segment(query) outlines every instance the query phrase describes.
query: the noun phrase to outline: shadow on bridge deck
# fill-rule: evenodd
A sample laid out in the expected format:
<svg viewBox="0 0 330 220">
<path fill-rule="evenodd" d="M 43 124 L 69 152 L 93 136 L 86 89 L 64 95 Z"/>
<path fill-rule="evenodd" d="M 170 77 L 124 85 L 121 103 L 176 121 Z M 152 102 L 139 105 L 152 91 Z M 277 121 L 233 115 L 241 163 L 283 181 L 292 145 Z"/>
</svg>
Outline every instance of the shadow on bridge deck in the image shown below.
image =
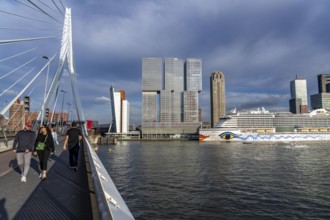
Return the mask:
<svg viewBox="0 0 330 220">
<path fill-rule="evenodd" d="M 48 162 L 49 167 L 46 181 L 40 181 L 39 177 L 39 170 L 37 158 L 33 157 L 28 175 L 26 183 L 20 183 L 20 175 L 17 170 L 10 167 L 16 164 L 15 155 L 12 151 L 8 151 L 0 154 L 0 220 L 15 219 L 91 219 L 95 218 L 95 214 L 93 215 L 92 201 L 94 197 L 93 189 L 89 189 L 89 180 L 88 175 L 89 171 L 86 170 L 85 153 L 82 147 L 79 156 L 79 162 L 78 171 L 76 172 L 68 167 L 68 151 L 63 152 L 62 148 L 63 144 L 63 139 L 56 149 L 56 155 L 51 156 L 51 161 Z"/>
</svg>

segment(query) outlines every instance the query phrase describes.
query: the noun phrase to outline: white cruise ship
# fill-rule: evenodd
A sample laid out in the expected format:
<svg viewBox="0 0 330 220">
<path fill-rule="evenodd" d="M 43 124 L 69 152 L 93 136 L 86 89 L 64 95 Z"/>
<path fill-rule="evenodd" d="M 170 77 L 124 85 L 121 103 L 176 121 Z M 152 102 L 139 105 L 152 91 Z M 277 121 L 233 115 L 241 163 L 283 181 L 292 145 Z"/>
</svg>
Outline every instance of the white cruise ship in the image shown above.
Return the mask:
<svg viewBox="0 0 330 220">
<path fill-rule="evenodd" d="M 206 129 L 200 129 L 199 134 L 199 141 L 241 141 L 245 142 L 264 141 L 325 141 L 330 140 L 330 112 L 324 109 L 318 109 L 306 114 L 294 114 L 287 112 L 283 112 L 271 113 L 263 108 L 254 111 L 237 113 L 235 109 L 229 114 L 219 119 L 219 123 L 214 128 Z"/>
</svg>

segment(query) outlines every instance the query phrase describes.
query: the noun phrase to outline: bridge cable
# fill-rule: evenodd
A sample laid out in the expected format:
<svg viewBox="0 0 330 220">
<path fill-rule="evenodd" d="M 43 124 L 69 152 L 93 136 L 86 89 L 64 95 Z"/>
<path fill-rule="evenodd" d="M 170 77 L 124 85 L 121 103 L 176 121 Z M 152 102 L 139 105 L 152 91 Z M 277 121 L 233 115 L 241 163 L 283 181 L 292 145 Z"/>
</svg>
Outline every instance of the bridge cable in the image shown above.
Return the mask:
<svg viewBox="0 0 330 220">
<path fill-rule="evenodd" d="M 13 99 L 8 103 L 6 107 L 1 110 L 0 114 L 3 115 L 4 115 L 5 111 L 6 113 L 12 104 L 13 105 L 15 102 L 30 86 L 42 72 L 47 67 L 47 63 L 46 65 L 44 65 L 41 69 L 33 78 Z"/>
<path fill-rule="evenodd" d="M 0 29 L 14 30 L 18 30 L 31 31 L 43 31 L 48 30 L 52 30 L 54 29 L 46 28 L 34 29 L 22 28 L 18 28 L 4 27 L 0 27 Z"/>
<path fill-rule="evenodd" d="M 2 13 L 3 13 L 15 16 L 26 19 L 31 20 L 37 21 L 45 23 L 52 23 L 49 21 L 41 20 L 27 17 L 17 14 L 9 12 L 8 12 L 1 10 L 0 11 Z"/>
<path fill-rule="evenodd" d="M 0 62 L 2 62 L 13 58 L 21 55 L 27 53 L 36 49 L 38 48 L 36 47 L 31 49 L 30 49 L 17 54 L 11 56 L 6 58 L 1 59 Z"/>
<path fill-rule="evenodd" d="M 38 0 L 40 3 L 44 5 L 48 8 L 54 12 L 58 13 L 57 12 L 57 11 L 46 4 L 40 0 Z M 63 17 L 63 14 L 62 15 Z"/>
<path fill-rule="evenodd" d="M 16 109 L 16 110 L 9 119 L 6 124 L 6 127 L 8 125 L 11 120 L 16 114 L 18 111 L 19 110 L 21 109 L 19 108 Z"/>
<path fill-rule="evenodd" d="M 34 58 L 33 58 L 20 66 L 4 75 L 0 77 L 0 79 L 2 79 L 7 76 L 23 67 L 35 60 L 38 58 L 36 57 Z"/>
<path fill-rule="evenodd" d="M 17 0 L 14 0 L 17 2 L 31 9 L 40 13 L 43 13 L 37 9 L 33 7 L 31 7 L 31 6 Z"/>
<path fill-rule="evenodd" d="M 62 5 L 63 9 L 64 11 L 65 9 L 65 8 L 61 0 L 59 0 L 61 5 Z"/>
<path fill-rule="evenodd" d="M 5 40 L 0 40 L 0 45 L 4 44 L 19 43 L 17 42 L 31 41 L 45 39 L 54 38 L 59 36 L 60 34 L 51 36 L 44 37 L 28 38 L 19 39 Z"/>
<path fill-rule="evenodd" d="M 19 79 L 6 89 L 0 94 L 0 96 L 1 96 L 7 92 L 8 91 L 19 82 L 24 78 L 31 72 L 32 72 L 32 70 L 36 69 L 34 68 L 33 68 L 25 74 Z"/>
<path fill-rule="evenodd" d="M 52 16 L 47 13 L 47 12 L 42 9 L 37 5 L 30 0 L 27 1 L 29 2 L 37 8 L 42 12 L 51 18 L 55 21 L 59 23 L 60 24 L 62 23 L 56 19 Z"/>
<path fill-rule="evenodd" d="M 65 15 L 63 13 L 54 1 L 55 0 L 52 0 L 53 3 L 61 14 L 62 14 L 63 17 Z"/>
</svg>

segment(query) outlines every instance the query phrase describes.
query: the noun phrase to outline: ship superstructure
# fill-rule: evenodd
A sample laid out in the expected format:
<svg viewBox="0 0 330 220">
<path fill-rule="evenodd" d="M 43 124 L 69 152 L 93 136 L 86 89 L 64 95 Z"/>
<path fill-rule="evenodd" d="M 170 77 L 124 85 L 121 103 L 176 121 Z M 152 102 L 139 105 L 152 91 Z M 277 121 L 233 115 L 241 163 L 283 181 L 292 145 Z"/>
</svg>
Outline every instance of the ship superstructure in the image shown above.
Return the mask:
<svg viewBox="0 0 330 220">
<path fill-rule="evenodd" d="M 298 140 L 315 140 L 319 139 L 324 140 L 324 139 L 328 140 L 330 136 L 330 112 L 324 109 L 318 109 L 309 113 L 299 114 L 293 114 L 289 112 L 280 112 L 272 113 L 262 108 L 255 111 L 243 112 L 239 113 L 235 110 L 225 116 L 219 118 L 219 122 L 213 129 L 201 129 L 199 138 L 201 141 L 214 140 L 255 140 L 253 141 L 261 140 L 265 141 L 270 140 L 281 140 L 290 141 L 291 139 Z"/>
</svg>

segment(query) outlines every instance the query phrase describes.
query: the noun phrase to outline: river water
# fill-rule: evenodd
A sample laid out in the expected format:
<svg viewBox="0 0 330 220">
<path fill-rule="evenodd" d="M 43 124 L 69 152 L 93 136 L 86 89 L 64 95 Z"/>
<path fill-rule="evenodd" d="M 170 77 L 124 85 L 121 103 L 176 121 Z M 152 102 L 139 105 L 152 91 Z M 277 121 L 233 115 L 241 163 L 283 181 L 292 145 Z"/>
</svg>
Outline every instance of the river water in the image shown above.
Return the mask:
<svg viewBox="0 0 330 220">
<path fill-rule="evenodd" d="M 137 142 L 120 142 L 116 145 L 100 146 L 97 152 L 100 158 L 133 215 L 137 219 L 280 219 L 330 219 L 330 143 L 298 143 L 294 144 L 286 143 L 262 144 L 224 143 L 209 143 L 194 141 L 149 141 Z"/>
</svg>

